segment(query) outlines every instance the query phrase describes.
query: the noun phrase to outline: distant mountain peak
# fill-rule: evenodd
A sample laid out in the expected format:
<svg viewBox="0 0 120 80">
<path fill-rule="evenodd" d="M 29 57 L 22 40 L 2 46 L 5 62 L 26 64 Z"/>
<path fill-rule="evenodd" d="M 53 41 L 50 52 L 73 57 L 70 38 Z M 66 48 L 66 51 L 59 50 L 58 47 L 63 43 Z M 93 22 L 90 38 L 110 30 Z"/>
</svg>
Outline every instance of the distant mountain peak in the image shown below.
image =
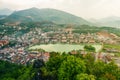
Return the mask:
<svg viewBox="0 0 120 80">
<path fill-rule="evenodd" d="M 78 25 L 87 24 L 92 24 L 80 17 L 78 17 L 69 13 L 59 10 L 49 8 L 45 8 L 41 9 L 34 7 L 33 7 L 28 9 L 22 10 L 15 12 L 6 18 L 4 19 L 5 23 L 8 23 L 13 22 L 11 23 L 15 22 L 13 23 L 20 22 L 22 23 L 27 22 L 40 22 L 44 21 L 53 22 L 59 24 L 80 24 Z"/>
<path fill-rule="evenodd" d="M 116 16 L 109 16 L 104 18 L 96 20 L 91 20 L 93 23 L 98 25 L 101 26 L 115 27 L 120 28 L 120 17 Z"/>
<path fill-rule="evenodd" d="M 29 10 L 30 9 L 35 10 L 33 9 L 39 10 L 39 8 L 33 7 L 28 9 Z"/>
</svg>

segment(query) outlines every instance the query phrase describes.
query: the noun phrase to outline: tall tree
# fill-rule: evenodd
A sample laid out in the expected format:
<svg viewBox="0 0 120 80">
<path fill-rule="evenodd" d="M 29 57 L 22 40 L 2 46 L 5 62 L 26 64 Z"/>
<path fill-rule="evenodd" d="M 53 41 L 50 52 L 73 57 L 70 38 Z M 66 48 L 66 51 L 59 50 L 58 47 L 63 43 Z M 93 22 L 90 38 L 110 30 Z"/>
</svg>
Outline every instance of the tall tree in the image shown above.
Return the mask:
<svg viewBox="0 0 120 80">
<path fill-rule="evenodd" d="M 79 58 L 77 58 L 73 56 L 67 56 L 66 60 L 64 60 L 61 64 L 60 68 L 58 70 L 58 80 L 75 80 L 75 77 L 77 74 L 84 73 L 86 69 L 84 61 Z"/>
</svg>

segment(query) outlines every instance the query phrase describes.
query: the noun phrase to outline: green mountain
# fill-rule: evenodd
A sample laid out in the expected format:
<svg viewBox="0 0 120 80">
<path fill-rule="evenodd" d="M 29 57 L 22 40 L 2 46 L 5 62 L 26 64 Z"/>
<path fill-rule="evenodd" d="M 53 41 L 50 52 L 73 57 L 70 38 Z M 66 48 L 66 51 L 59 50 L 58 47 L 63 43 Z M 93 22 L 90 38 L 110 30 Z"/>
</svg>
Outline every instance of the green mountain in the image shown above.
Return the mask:
<svg viewBox="0 0 120 80">
<path fill-rule="evenodd" d="M 0 15 L 0 19 L 3 19 L 7 17 L 7 15 Z"/>
<path fill-rule="evenodd" d="M 17 11 L 13 13 L 4 19 L 3 18 L 0 22 L 3 23 L 17 23 L 32 22 L 37 22 L 48 21 L 59 24 L 81 24 L 79 25 L 86 24 L 92 24 L 80 17 L 78 17 L 66 12 L 54 9 L 44 8 L 46 9 L 31 8 L 29 9 Z"/>
</svg>

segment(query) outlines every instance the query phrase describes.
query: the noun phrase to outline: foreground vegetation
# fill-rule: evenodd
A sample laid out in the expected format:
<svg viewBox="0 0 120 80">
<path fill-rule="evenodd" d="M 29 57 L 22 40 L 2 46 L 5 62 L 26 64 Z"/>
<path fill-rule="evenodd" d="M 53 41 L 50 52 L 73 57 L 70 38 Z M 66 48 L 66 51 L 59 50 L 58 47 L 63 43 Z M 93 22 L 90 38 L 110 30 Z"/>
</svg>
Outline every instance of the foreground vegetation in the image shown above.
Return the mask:
<svg viewBox="0 0 120 80">
<path fill-rule="evenodd" d="M 48 62 L 45 63 L 41 60 L 35 60 L 34 63 L 26 66 L 20 65 L 18 65 L 4 61 L 0 61 L 0 79 L 3 80 L 120 80 L 120 68 L 116 67 L 118 66 L 113 63 L 115 62 L 111 62 L 107 64 L 101 61 L 94 61 L 94 56 L 92 56 L 92 53 L 89 53 L 85 56 L 78 54 L 74 55 L 68 54 L 63 53 L 62 55 L 58 53 L 52 52 L 50 56 L 51 56 Z"/>
<path fill-rule="evenodd" d="M 5 61 L 1 61 L 0 59 L 0 80 L 28 80 L 32 79 L 33 76 L 35 72 L 33 68 L 31 66 L 27 66 L 19 65 L 11 63 Z"/>
<path fill-rule="evenodd" d="M 71 55 L 65 54 L 61 55 L 53 53 L 49 61 L 47 62 L 45 66 L 40 69 L 43 72 L 42 77 L 47 78 L 49 75 L 51 78 L 51 80 L 118 80 L 120 79 L 119 74 L 120 76 L 120 69 L 112 62 L 108 64 L 105 63 L 101 61 L 94 62 L 94 60 L 93 56 L 90 55 L 92 54 L 87 54 L 87 55 L 83 57 L 83 56 L 79 54 L 75 55 Z"/>
</svg>

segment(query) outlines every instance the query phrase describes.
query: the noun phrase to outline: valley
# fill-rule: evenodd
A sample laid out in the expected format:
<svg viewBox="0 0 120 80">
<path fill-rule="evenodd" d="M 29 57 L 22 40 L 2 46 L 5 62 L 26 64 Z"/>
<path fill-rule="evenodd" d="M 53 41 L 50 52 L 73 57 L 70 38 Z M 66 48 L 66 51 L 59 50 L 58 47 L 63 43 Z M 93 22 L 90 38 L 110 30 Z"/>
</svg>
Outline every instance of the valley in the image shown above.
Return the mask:
<svg viewBox="0 0 120 80">
<path fill-rule="evenodd" d="M 0 21 L 0 75 L 0 79 L 3 80 L 119 80 L 120 70 L 120 28 L 104 26 L 99 26 L 86 20 L 81 17 L 76 16 L 67 12 L 62 11 L 48 8 L 43 9 L 33 8 L 35 7 L 28 9 L 16 11 L 12 13 L 9 15 L 1 16 Z M 15 69 L 16 70 L 12 72 L 11 70 L 13 70 Z M 5 66 L 9 66 L 8 68 Z M 12 73 L 11 75 L 10 70 Z"/>
</svg>

